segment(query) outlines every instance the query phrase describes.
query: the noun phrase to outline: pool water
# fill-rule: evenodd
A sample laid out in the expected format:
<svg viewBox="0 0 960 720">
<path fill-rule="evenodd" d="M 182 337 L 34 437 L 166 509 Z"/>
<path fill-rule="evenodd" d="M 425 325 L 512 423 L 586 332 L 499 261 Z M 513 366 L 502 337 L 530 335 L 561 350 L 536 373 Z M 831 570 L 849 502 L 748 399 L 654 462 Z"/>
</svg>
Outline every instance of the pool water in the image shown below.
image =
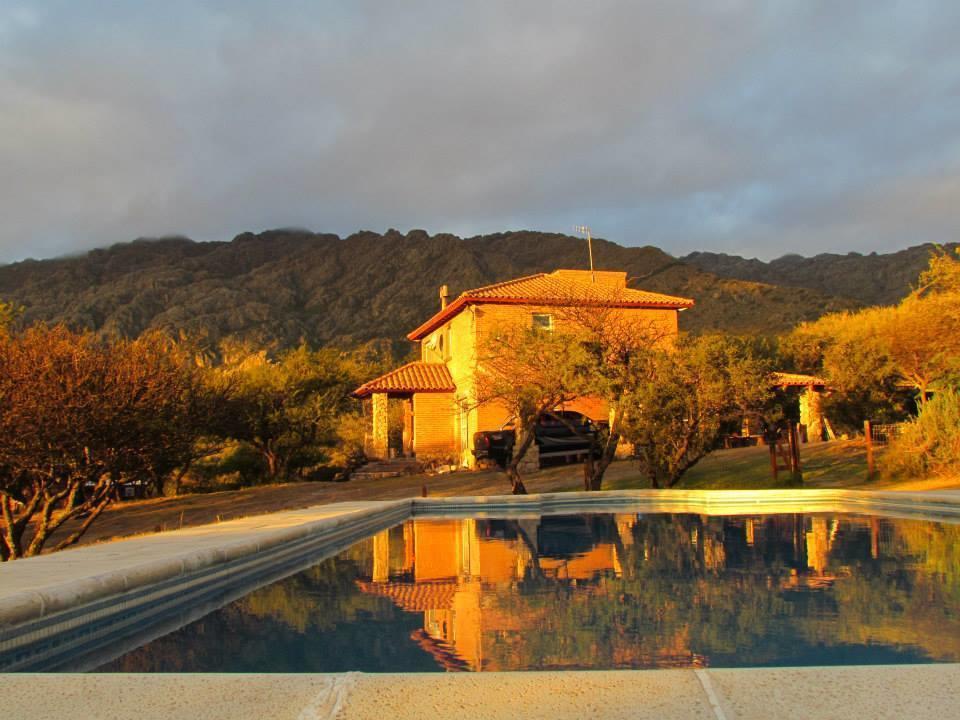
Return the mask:
<svg viewBox="0 0 960 720">
<path fill-rule="evenodd" d="M 264 586 L 200 619 L 101 666 L 98 671 L 161 672 L 403 672 L 769 666 L 937 662 L 960 662 L 960 525 L 848 515 L 795 514 L 723 517 L 635 513 L 530 517 L 523 519 L 416 519 L 384 531 L 279 582 Z"/>
</svg>

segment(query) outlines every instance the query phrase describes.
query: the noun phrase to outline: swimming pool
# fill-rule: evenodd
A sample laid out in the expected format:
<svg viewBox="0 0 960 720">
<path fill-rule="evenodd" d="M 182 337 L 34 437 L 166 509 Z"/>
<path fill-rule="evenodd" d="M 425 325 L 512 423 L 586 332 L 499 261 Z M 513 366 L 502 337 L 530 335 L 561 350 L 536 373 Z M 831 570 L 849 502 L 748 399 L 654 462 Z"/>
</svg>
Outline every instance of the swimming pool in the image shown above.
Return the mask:
<svg viewBox="0 0 960 720">
<path fill-rule="evenodd" d="M 129 640 L 99 649 L 96 670 L 108 672 L 406 672 L 825 665 L 949 662 L 960 661 L 960 524 L 840 513 L 800 513 L 722 516 L 626 512 L 510 517 L 417 517 L 405 521 L 228 602 L 198 618 L 172 623 L 131 650 Z"/>
</svg>

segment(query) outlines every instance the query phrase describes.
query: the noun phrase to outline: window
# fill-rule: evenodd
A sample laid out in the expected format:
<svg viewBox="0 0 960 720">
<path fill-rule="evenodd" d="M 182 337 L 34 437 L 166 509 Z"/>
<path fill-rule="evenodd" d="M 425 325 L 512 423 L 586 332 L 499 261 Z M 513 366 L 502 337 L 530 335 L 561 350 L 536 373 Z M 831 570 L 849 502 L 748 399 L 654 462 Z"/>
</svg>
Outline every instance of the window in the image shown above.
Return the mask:
<svg viewBox="0 0 960 720">
<path fill-rule="evenodd" d="M 535 314 L 533 316 L 533 325 L 534 329 L 550 332 L 554 329 L 554 319 L 552 314 Z"/>
</svg>

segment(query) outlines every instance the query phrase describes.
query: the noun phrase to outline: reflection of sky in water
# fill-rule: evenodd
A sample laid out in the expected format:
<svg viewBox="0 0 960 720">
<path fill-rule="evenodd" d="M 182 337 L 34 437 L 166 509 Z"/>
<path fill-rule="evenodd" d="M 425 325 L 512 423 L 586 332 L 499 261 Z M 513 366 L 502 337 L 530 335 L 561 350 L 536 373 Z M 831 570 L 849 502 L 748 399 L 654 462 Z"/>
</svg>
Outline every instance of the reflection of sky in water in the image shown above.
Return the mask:
<svg viewBox="0 0 960 720">
<path fill-rule="evenodd" d="M 960 661 L 960 526 L 851 516 L 799 515 L 736 517 L 625 514 L 560 516 L 515 520 L 417 520 L 392 528 L 298 574 L 258 590 L 99 669 L 120 671 L 295 672 L 574 669 L 879 663 Z"/>
</svg>

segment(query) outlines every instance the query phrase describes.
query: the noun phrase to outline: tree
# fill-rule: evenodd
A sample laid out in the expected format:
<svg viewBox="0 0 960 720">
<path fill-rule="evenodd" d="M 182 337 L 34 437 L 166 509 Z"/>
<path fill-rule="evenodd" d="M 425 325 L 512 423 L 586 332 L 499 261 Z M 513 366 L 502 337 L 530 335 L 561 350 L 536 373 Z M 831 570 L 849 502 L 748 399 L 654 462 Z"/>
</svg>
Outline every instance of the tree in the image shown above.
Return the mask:
<svg viewBox="0 0 960 720">
<path fill-rule="evenodd" d="M 546 331 L 530 327 L 506 326 L 481 339 L 476 372 L 476 405 L 497 404 L 513 419 L 517 436 L 513 456 L 506 469 L 513 494 L 527 494 L 519 468 L 528 450 L 535 441 L 535 428 L 540 416 L 576 398 L 582 383 L 580 378 L 590 362 L 577 336 L 560 331 Z"/>
<path fill-rule="evenodd" d="M 573 341 L 579 343 L 584 353 L 576 374 L 578 396 L 599 398 L 605 401 L 608 411 L 607 421 L 593 437 L 593 446 L 584 461 L 584 490 L 600 491 L 605 471 L 615 458 L 626 423 L 630 421 L 630 392 L 642 371 L 643 361 L 654 348 L 666 352 L 674 349 L 675 331 L 669 324 L 618 307 L 618 291 L 611 289 L 589 303 L 579 302 L 574 297 L 558 310 L 559 315 L 571 332 Z"/>
<path fill-rule="evenodd" d="M 859 311 L 826 315 L 815 322 L 803 323 L 785 338 L 782 344 L 785 356 L 792 358 L 798 369 L 825 376 L 832 390 L 824 405 L 837 424 L 856 431 L 866 419 L 894 421 L 905 417 L 908 391 L 911 387 L 922 405 L 930 391 L 951 385 L 960 373 L 960 258 L 943 252 L 931 256 L 929 267 L 921 276 L 918 288 L 896 306 L 870 308 Z"/>
<path fill-rule="evenodd" d="M 525 416 L 531 433 L 521 432 L 509 472 L 516 491 L 516 469 L 533 441 L 532 430 L 540 416 L 551 414 L 561 405 L 579 398 L 589 398 L 603 400 L 608 413 L 590 438 L 592 445 L 584 460 L 584 490 L 600 490 L 606 469 L 614 459 L 630 408 L 625 402 L 630 384 L 636 376 L 636 364 L 650 348 L 670 348 L 676 336 L 676 327 L 664 318 L 624 307 L 621 288 L 589 284 L 580 293 L 557 295 L 550 306 L 555 325 L 548 330 L 508 326 L 495 332 L 480 355 L 478 365 L 482 396 L 491 396 L 510 408 L 515 417 Z M 543 310 L 531 307 L 521 314 L 526 316 Z M 570 424 L 561 414 L 553 414 L 557 421 Z M 580 432 L 579 428 L 569 424 L 571 432 Z"/>
<path fill-rule="evenodd" d="M 718 335 L 682 339 L 675 351 L 652 349 L 634 367 L 634 378 L 625 401 L 627 419 L 624 425 L 624 437 L 632 443 L 641 467 L 655 488 L 663 484 L 672 488 L 686 472 L 716 446 L 724 422 L 760 410 L 771 395 L 768 363 L 756 356 L 748 342 Z"/>
<path fill-rule="evenodd" d="M 249 443 L 263 458 L 268 478 L 272 481 L 288 475 L 292 469 L 310 464 L 318 449 L 332 445 L 336 441 L 338 417 L 349 408 L 349 393 L 357 381 L 349 365 L 338 351 L 330 349 L 313 351 L 303 344 L 297 348 L 283 353 L 274 361 L 264 350 L 228 360 L 222 371 L 231 382 L 226 404 L 228 422 L 223 431 L 225 435 Z"/>
<path fill-rule="evenodd" d="M 195 438 L 191 429 L 199 383 L 195 370 L 169 341 L 155 334 L 132 341 L 105 341 L 88 334 L 76 334 L 63 327 L 46 328 L 32 327 L 21 333 L 0 332 L 0 486 L 0 512 L 2 516 L 0 559 L 9 560 L 40 554 L 53 533 L 73 519 L 83 519 L 54 549 L 60 549 L 76 542 L 117 495 L 122 484 L 147 479 L 171 467 Z"/>
<path fill-rule="evenodd" d="M 10 328 L 21 312 L 21 308 L 9 303 L 6 303 L 0 300 L 0 331 Z"/>
</svg>

